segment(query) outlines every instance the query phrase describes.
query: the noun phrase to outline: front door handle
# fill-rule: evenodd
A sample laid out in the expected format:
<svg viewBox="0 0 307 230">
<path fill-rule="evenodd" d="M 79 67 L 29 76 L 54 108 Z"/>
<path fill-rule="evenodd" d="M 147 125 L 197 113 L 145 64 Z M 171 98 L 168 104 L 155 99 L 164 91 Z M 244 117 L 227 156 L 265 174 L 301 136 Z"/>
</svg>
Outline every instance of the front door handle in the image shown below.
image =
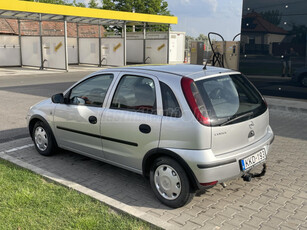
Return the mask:
<svg viewBox="0 0 307 230">
<path fill-rule="evenodd" d="M 97 118 L 94 116 L 90 116 L 89 119 L 88 119 L 91 124 L 96 124 L 97 122 Z"/>
<path fill-rule="evenodd" d="M 147 134 L 151 132 L 151 127 L 149 125 L 145 124 L 141 124 L 139 127 L 140 132 Z"/>
</svg>

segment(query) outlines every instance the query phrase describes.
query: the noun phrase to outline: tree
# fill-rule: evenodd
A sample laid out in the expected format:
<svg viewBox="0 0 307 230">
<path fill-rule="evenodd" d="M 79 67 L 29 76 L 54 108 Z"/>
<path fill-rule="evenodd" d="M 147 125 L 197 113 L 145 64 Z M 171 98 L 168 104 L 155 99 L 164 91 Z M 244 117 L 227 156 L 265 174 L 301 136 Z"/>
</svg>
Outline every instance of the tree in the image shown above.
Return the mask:
<svg viewBox="0 0 307 230">
<path fill-rule="evenodd" d="M 68 0 L 21 0 L 24 1 L 38 2 L 43 3 L 53 4 L 66 5 L 80 7 L 85 7 L 87 6 L 83 3 L 78 2 L 75 0 L 71 3 L 68 2 Z"/>
<path fill-rule="evenodd" d="M 78 7 L 86 7 L 86 5 L 84 3 L 76 2 L 76 0 L 73 0 L 73 1 L 72 5 Z"/>
<path fill-rule="evenodd" d="M 102 0 L 102 9 L 113 10 L 131 12 L 133 12 L 133 10 L 137 13 L 153 14 L 162 15 L 170 15 L 170 11 L 168 9 L 168 3 L 164 0 L 152 0 L 148 1 L 138 0 Z"/>
<path fill-rule="evenodd" d="M 169 10 L 168 9 L 168 3 L 164 0 L 145 0 L 147 1 L 141 0 L 101 0 L 102 2 L 102 8 L 108 10 L 124 11 L 129 12 L 142 13 L 147 14 L 164 15 L 169 16 L 171 15 Z M 162 31 L 167 31 L 169 26 L 165 25 L 152 25 L 147 27 L 147 30 Z"/>
<path fill-rule="evenodd" d="M 90 0 L 88 4 L 88 7 L 91 8 L 101 8 L 97 5 L 99 4 L 95 1 L 97 0 Z"/>
<path fill-rule="evenodd" d="M 277 10 L 268 10 L 270 11 L 266 11 L 261 13 L 262 17 L 262 18 L 271 23 L 277 26 L 280 24 L 282 16 L 280 12 Z"/>
<path fill-rule="evenodd" d="M 25 1 L 29 1 L 33 2 L 37 1 L 35 2 L 46 3 L 54 4 L 67 5 L 72 5 L 70 4 L 65 0 L 22 0 Z"/>
<path fill-rule="evenodd" d="M 115 3 L 111 0 L 102 0 L 102 8 L 105 9 L 115 9 Z"/>
<path fill-rule="evenodd" d="M 204 41 L 204 42 L 208 40 L 208 37 L 206 35 L 202 34 L 201 34 L 195 39 L 198 41 Z"/>
<path fill-rule="evenodd" d="M 195 40 L 195 38 L 191 36 L 187 35 L 185 37 L 185 49 L 189 49 L 190 47 L 190 42 Z"/>
</svg>

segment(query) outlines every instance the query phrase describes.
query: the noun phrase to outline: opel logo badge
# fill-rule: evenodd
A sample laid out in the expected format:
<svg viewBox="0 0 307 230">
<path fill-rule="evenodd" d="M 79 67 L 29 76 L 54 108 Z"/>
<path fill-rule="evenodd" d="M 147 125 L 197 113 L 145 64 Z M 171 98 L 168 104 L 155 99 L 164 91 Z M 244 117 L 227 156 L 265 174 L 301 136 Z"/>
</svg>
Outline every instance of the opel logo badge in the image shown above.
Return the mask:
<svg viewBox="0 0 307 230">
<path fill-rule="evenodd" d="M 249 125 L 250 129 L 253 129 L 254 128 L 254 124 L 251 120 L 251 123 Z"/>
</svg>

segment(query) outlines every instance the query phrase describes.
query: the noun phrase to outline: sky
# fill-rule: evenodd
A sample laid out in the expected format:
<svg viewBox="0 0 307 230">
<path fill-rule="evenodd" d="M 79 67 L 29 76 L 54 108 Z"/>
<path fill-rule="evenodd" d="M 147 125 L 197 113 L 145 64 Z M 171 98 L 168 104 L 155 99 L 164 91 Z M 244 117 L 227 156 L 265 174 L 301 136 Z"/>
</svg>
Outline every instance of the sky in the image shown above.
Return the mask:
<svg viewBox="0 0 307 230">
<path fill-rule="evenodd" d="M 200 34 L 204 34 L 206 35 L 210 32 L 215 32 L 221 34 L 225 40 L 232 40 L 234 36 L 240 33 L 241 27 L 242 6 L 243 0 L 166 0 L 169 5 L 169 9 L 173 15 L 178 17 L 178 25 L 172 25 L 172 30 L 186 32 L 186 35 L 196 37 Z M 83 2 L 88 3 L 90 0 L 78 0 L 79 2 Z M 99 0 L 97 0 L 97 2 L 102 2 Z"/>
</svg>

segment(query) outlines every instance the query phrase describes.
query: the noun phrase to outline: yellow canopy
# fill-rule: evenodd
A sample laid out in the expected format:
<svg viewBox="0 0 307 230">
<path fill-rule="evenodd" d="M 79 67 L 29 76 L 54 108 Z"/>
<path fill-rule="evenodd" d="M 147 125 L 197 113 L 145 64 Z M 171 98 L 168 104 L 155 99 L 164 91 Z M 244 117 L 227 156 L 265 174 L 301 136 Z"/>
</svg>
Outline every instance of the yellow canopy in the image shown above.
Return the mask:
<svg viewBox="0 0 307 230">
<path fill-rule="evenodd" d="M 64 16 L 68 22 L 75 22 L 95 24 L 121 24 L 125 22 L 129 24 L 137 24 L 145 22 L 151 24 L 177 24 L 177 17 L 172 16 L 168 16 L 145 14 L 125 12 L 108 10 L 97 9 L 77 7 L 71 6 L 50 4 L 34 2 L 11 0 L 0 0 L 0 17 L 13 18 L 25 19 L 38 20 L 40 14 L 43 20 L 63 20 Z"/>
</svg>

